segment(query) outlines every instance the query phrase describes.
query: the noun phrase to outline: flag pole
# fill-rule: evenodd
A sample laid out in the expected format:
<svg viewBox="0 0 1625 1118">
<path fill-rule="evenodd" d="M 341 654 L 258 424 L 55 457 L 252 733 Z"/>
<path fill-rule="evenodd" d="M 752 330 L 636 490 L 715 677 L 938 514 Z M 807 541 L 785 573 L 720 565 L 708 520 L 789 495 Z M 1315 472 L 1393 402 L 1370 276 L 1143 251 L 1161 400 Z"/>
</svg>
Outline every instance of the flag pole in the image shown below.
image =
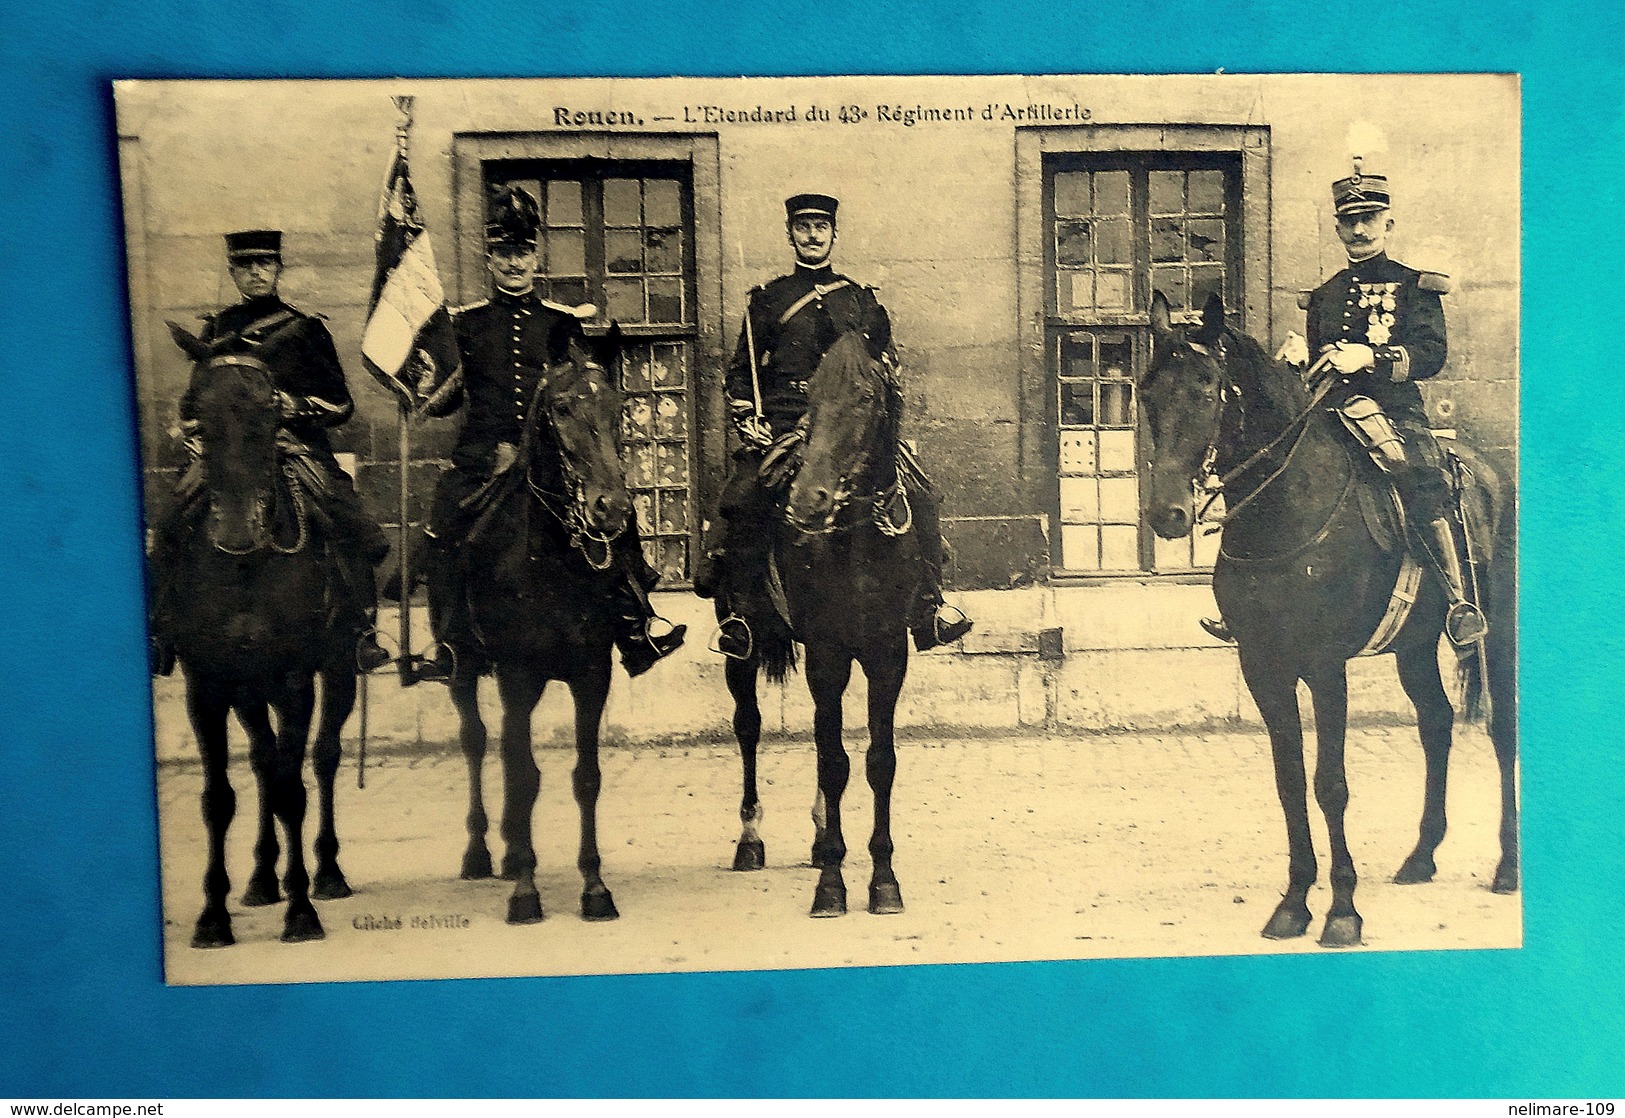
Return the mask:
<svg viewBox="0 0 1625 1118">
<path fill-rule="evenodd" d="M 398 507 L 400 593 L 399 598 L 399 655 L 397 663 L 402 687 L 417 683 L 417 661 L 412 651 L 411 634 L 411 607 L 412 585 L 410 558 L 409 467 L 410 458 L 409 407 L 407 398 L 398 396 L 398 444 L 399 478 Z M 396 128 L 396 144 L 399 157 L 405 161 L 409 151 L 409 133 L 412 123 L 413 95 L 394 95 L 393 102 L 400 115 Z"/>
</svg>

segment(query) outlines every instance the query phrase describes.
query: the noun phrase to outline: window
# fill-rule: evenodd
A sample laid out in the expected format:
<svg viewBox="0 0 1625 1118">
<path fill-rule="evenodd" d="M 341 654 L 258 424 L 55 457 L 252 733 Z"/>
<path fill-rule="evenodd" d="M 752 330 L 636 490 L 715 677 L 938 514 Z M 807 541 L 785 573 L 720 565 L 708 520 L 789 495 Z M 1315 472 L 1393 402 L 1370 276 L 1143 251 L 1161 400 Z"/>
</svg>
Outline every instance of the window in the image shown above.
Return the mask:
<svg viewBox="0 0 1625 1118">
<path fill-rule="evenodd" d="M 1235 311 L 1240 306 L 1239 157 L 1226 152 L 1054 154 L 1044 156 L 1046 351 L 1056 420 L 1058 567 L 1065 573 L 1181 571 L 1213 565 L 1218 538 L 1200 525 L 1189 539 L 1161 541 L 1142 525 L 1140 485 L 1143 457 L 1136 386 L 1150 359 L 1149 307 L 1153 290 L 1164 293 L 1178 317 L 1192 317 L 1215 292 Z M 1223 514 L 1216 503 L 1208 519 Z"/>
<path fill-rule="evenodd" d="M 688 163 L 614 161 L 595 159 L 485 163 L 486 185 L 516 184 L 531 192 L 542 205 L 539 275 L 545 297 L 571 306 L 589 302 L 598 309 L 587 328 L 600 330 L 617 321 L 627 338 L 619 373 L 623 400 L 621 436 L 627 477 L 649 561 L 667 583 L 690 579 L 690 555 L 697 531 L 692 473 L 693 361 L 697 330 L 692 183 Z"/>
</svg>

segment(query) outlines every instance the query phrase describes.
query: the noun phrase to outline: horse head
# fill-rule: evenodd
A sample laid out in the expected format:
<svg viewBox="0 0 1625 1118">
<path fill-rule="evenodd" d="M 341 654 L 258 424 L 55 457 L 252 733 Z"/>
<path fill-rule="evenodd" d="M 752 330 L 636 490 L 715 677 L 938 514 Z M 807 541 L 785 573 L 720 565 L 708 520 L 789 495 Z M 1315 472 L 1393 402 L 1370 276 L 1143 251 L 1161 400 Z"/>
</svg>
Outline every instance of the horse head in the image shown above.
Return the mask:
<svg viewBox="0 0 1625 1118">
<path fill-rule="evenodd" d="M 825 354 L 808 385 L 809 403 L 803 461 L 790 487 L 786 514 L 791 524 L 803 532 L 822 533 L 834 530 L 837 516 L 857 494 L 870 495 L 895 482 L 895 437 L 891 439 L 894 395 L 860 333 L 850 332 L 843 334 Z"/>
<path fill-rule="evenodd" d="M 1193 481 L 1211 469 L 1223 431 L 1227 404 L 1234 390 L 1225 364 L 1235 340 L 1225 329 L 1223 304 L 1217 294 L 1209 298 L 1197 327 L 1189 328 L 1173 324 L 1169 304 L 1160 291 L 1154 294 L 1151 310 L 1152 359 L 1138 389 L 1152 444 L 1145 485 L 1145 513 L 1148 525 L 1162 538 L 1175 539 L 1189 535 L 1195 524 Z"/>
<path fill-rule="evenodd" d="M 591 350 L 578 341 L 571 341 L 562 351 L 552 355 L 539 385 L 531 413 L 536 424 L 545 423 L 553 438 L 530 438 L 529 465 L 532 479 L 556 469 L 571 501 L 576 529 L 602 543 L 618 538 L 628 527 L 632 510 L 617 441 L 621 409 L 620 393 L 607 370 L 619 364 L 620 328 L 613 324 L 607 337 Z"/>
</svg>

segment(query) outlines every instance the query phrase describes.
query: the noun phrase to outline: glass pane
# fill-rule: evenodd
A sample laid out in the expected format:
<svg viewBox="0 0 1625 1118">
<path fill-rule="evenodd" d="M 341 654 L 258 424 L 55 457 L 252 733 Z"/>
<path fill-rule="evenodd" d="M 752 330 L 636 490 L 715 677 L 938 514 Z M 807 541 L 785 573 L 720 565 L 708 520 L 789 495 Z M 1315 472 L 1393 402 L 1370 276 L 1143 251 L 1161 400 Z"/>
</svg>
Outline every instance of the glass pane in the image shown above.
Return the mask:
<svg viewBox="0 0 1625 1118">
<path fill-rule="evenodd" d="M 1195 213 L 1224 213 L 1224 179 L 1223 172 L 1215 170 L 1191 171 L 1189 178 L 1189 202 L 1188 211 Z"/>
<path fill-rule="evenodd" d="M 646 320 L 643 301 L 643 285 L 641 280 L 610 279 L 605 281 L 605 289 L 608 313 L 611 320 L 623 322 L 640 322 Z"/>
<path fill-rule="evenodd" d="M 1099 338 L 1101 375 L 1108 377 L 1128 377 L 1132 370 L 1132 340 L 1126 335 L 1103 335 Z"/>
<path fill-rule="evenodd" d="M 653 447 L 647 444 L 629 446 L 627 454 L 627 485 L 633 488 L 645 488 L 653 485 L 655 476 Z M 652 509 L 646 514 L 641 505 L 638 509 L 640 521 L 645 524 L 652 523 Z"/>
<path fill-rule="evenodd" d="M 1093 306 L 1092 288 L 1093 278 L 1089 272 L 1059 272 L 1057 276 L 1058 300 L 1058 309 L 1063 314 L 1081 310 L 1087 310 Z"/>
<path fill-rule="evenodd" d="M 1190 554 L 1192 543 L 1190 536 L 1169 541 L 1153 535 L 1153 564 L 1157 570 L 1162 571 L 1186 569 L 1191 566 Z"/>
<path fill-rule="evenodd" d="M 1223 262 L 1225 257 L 1225 232 L 1223 220 L 1214 219 L 1198 219 L 1189 222 L 1187 236 L 1189 248 L 1188 259 L 1192 261 L 1210 261 Z"/>
<path fill-rule="evenodd" d="M 1132 426 L 1134 422 L 1132 403 L 1133 383 L 1128 381 L 1102 381 L 1099 386 L 1100 394 L 1100 411 L 1097 419 L 1100 426 Z"/>
<path fill-rule="evenodd" d="M 1086 333 L 1077 333 L 1062 337 L 1060 344 L 1061 364 L 1061 375 L 1067 377 L 1092 377 L 1096 374 L 1093 359 L 1094 340 L 1093 335 Z"/>
<path fill-rule="evenodd" d="M 680 345 L 659 345 L 651 349 L 651 364 L 652 382 L 657 388 L 675 388 L 684 386 L 683 350 Z"/>
<path fill-rule="evenodd" d="M 1218 558 L 1221 536 L 1219 532 L 1209 533 L 1207 527 L 1199 524 L 1194 534 L 1194 565 L 1205 567 L 1212 567 Z"/>
<path fill-rule="evenodd" d="M 1127 214 L 1129 210 L 1129 173 L 1125 171 L 1097 172 L 1094 177 L 1095 203 L 1095 213 L 1100 214 Z"/>
<path fill-rule="evenodd" d="M 658 502 L 659 519 L 658 524 L 658 531 L 663 534 L 686 534 L 688 530 L 688 518 L 686 493 L 678 488 L 659 491 Z"/>
<path fill-rule="evenodd" d="M 677 227 L 682 224 L 680 186 L 675 180 L 663 179 L 649 179 L 644 181 L 644 220 L 647 225 L 658 227 Z"/>
<path fill-rule="evenodd" d="M 688 432 L 687 416 L 684 396 L 679 393 L 663 393 L 657 397 L 657 402 L 655 406 L 656 430 L 661 438 L 672 439 L 686 439 Z"/>
<path fill-rule="evenodd" d="M 607 226 L 636 226 L 641 224 L 641 214 L 639 181 L 635 179 L 606 179 L 603 186 L 604 219 Z"/>
<path fill-rule="evenodd" d="M 623 405 L 623 432 L 625 440 L 634 441 L 648 441 L 655 437 L 653 417 L 655 413 L 649 396 L 627 396 Z"/>
<path fill-rule="evenodd" d="M 647 392 L 649 388 L 648 367 L 648 350 L 638 349 L 627 349 L 623 355 L 622 370 L 622 385 L 624 392 L 631 393 Z"/>
<path fill-rule="evenodd" d="M 1177 171 L 1150 171 L 1149 176 L 1149 211 L 1154 214 L 1178 214 L 1184 210 L 1183 187 L 1184 173 Z"/>
<path fill-rule="evenodd" d="M 1161 292 L 1175 310 L 1187 309 L 1190 305 L 1188 301 L 1185 269 L 1178 267 L 1156 268 L 1152 270 L 1152 290 Z"/>
<path fill-rule="evenodd" d="M 646 490 L 633 492 L 632 497 L 635 514 L 641 531 L 647 533 L 655 522 L 655 500 L 653 492 Z"/>
<path fill-rule="evenodd" d="M 649 320 L 653 322 L 663 322 L 672 323 L 684 321 L 682 289 L 682 280 L 678 278 L 653 278 L 648 281 L 649 303 Z"/>
<path fill-rule="evenodd" d="M 670 582 L 682 581 L 687 578 L 687 539 L 666 538 L 661 540 L 660 545 L 659 561 L 655 565 L 663 581 Z"/>
<path fill-rule="evenodd" d="M 679 229 L 651 229 L 646 231 L 644 239 L 646 266 L 647 271 L 655 273 L 679 273 L 682 269 L 682 235 Z"/>
<path fill-rule="evenodd" d="M 1060 509 L 1062 521 L 1070 523 L 1091 523 L 1098 520 L 1100 504 L 1097 492 L 1098 481 L 1091 477 L 1061 477 L 1060 482 Z"/>
<path fill-rule="evenodd" d="M 1092 425 L 1095 419 L 1093 397 L 1094 382 L 1061 382 L 1060 387 L 1060 416 L 1062 424 L 1068 426 L 1083 426 Z"/>
<path fill-rule="evenodd" d="M 688 481 L 688 468 L 686 447 L 682 444 L 666 443 L 657 443 L 655 449 L 656 477 L 662 486 L 686 486 Z"/>
<path fill-rule="evenodd" d="M 1064 474 L 1095 474 L 1095 436 L 1094 432 L 1076 431 L 1063 431 L 1060 436 L 1059 470 Z"/>
<path fill-rule="evenodd" d="M 587 302 L 585 279 L 580 279 L 550 280 L 546 285 L 548 296 L 551 300 L 568 306 L 577 306 Z"/>
<path fill-rule="evenodd" d="M 1131 262 L 1130 253 L 1130 226 L 1127 219 L 1113 219 L 1098 221 L 1095 226 L 1096 252 L 1096 262 L 1103 264 L 1127 264 Z"/>
<path fill-rule="evenodd" d="M 606 269 L 612 273 L 637 273 L 642 271 L 642 235 L 639 231 L 612 230 L 605 233 Z"/>
<path fill-rule="evenodd" d="M 547 182 L 546 193 L 546 221 L 550 226 L 583 224 L 582 183 L 573 181 L 556 180 Z"/>
<path fill-rule="evenodd" d="M 1057 216 L 1083 215 L 1089 214 L 1089 175 L 1085 172 L 1068 172 L 1055 175 L 1054 182 L 1054 208 Z"/>
<path fill-rule="evenodd" d="M 1191 306 L 1195 309 L 1203 308 L 1211 294 L 1217 294 L 1223 300 L 1223 282 L 1224 270 L 1221 266 L 1191 267 Z"/>
<path fill-rule="evenodd" d="M 1096 284 L 1098 306 L 1103 310 L 1122 310 L 1130 307 L 1129 284 L 1129 273 L 1114 271 L 1097 273 Z"/>
<path fill-rule="evenodd" d="M 1062 265 L 1085 266 L 1091 263 L 1090 248 L 1090 227 L 1088 221 L 1066 221 L 1057 223 L 1056 244 L 1056 262 Z"/>
<path fill-rule="evenodd" d="M 1099 479 L 1101 519 L 1122 524 L 1138 525 L 1140 517 L 1138 481 L 1134 476 L 1124 477 L 1108 477 Z"/>
<path fill-rule="evenodd" d="M 1062 564 L 1064 568 L 1076 570 L 1095 570 L 1100 568 L 1099 553 L 1099 529 L 1091 526 L 1062 525 Z"/>
<path fill-rule="evenodd" d="M 580 230 L 550 230 L 545 233 L 546 253 L 545 271 L 551 275 L 575 276 L 585 274 L 584 232 Z"/>
<path fill-rule="evenodd" d="M 1135 436 L 1133 431 L 1099 431 L 1100 468 L 1103 473 L 1131 473 L 1136 469 L 1135 450 Z"/>
<path fill-rule="evenodd" d="M 1108 526 L 1101 527 L 1102 559 L 1102 568 L 1109 570 L 1134 570 L 1140 568 L 1138 528 L 1130 526 Z"/>
<path fill-rule="evenodd" d="M 1150 229 L 1151 259 L 1156 262 L 1180 261 L 1184 259 L 1185 241 L 1182 219 L 1169 217 L 1151 218 Z"/>
</svg>

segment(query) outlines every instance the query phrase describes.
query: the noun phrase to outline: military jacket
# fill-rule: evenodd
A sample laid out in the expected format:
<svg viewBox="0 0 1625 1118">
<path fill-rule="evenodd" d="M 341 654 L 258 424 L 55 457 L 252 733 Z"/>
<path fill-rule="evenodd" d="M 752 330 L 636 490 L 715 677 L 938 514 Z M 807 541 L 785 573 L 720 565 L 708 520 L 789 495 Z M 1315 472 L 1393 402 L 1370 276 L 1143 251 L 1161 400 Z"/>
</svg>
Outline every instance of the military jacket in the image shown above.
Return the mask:
<svg viewBox="0 0 1625 1118">
<path fill-rule="evenodd" d="M 1415 382 L 1435 376 L 1444 366 L 1447 352 L 1445 320 L 1439 291 L 1441 278 L 1395 262 L 1383 253 L 1350 265 L 1311 293 L 1307 311 L 1307 340 L 1312 357 L 1317 359 L 1324 348 L 1340 341 L 1370 345 L 1375 353 L 1375 369 L 1351 377 L 1349 393 L 1369 395 L 1392 416 L 1426 422 L 1422 396 Z"/>
<path fill-rule="evenodd" d="M 282 426 L 321 457 L 332 456 L 326 429 L 343 424 L 352 416 L 354 407 L 331 335 L 319 317 L 303 313 L 274 295 L 243 301 L 207 317 L 200 338 L 218 354 L 247 354 L 260 360 L 268 367 L 274 387 L 285 396 Z M 194 382 L 183 396 L 179 410 L 181 420 L 196 419 L 193 404 Z"/>
<path fill-rule="evenodd" d="M 519 297 L 498 291 L 491 299 L 454 311 L 453 319 L 461 366 L 462 384 L 437 403 L 431 414 L 446 416 L 467 401 L 467 415 L 458 441 L 451 456 L 458 467 L 490 473 L 497 443 L 520 443 L 529 409 L 545 366 L 565 358 L 570 342 L 583 337 L 581 323 L 567 308 L 545 301 L 533 291 Z"/>
<path fill-rule="evenodd" d="M 856 329 L 865 335 L 871 355 L 878 358 L 891 351 L 891 324 L 873 289 L 861 286 L 828 268 L 797 267 L 795 271 L 752 291 L 747 310 L 754 342 L 763 413 L 776 435 L 793 429 L 808 410 L 807 384 L 820 361 L 841 334 Z M 737 411 L 744 403 L 755 409 L 748 333 L 742 328 L 736 351 L 727 371 L 726 390 L 732 408 Z M 793 313 L 789 313 L 803 298 L 808 301 Z"/>
</svg>

